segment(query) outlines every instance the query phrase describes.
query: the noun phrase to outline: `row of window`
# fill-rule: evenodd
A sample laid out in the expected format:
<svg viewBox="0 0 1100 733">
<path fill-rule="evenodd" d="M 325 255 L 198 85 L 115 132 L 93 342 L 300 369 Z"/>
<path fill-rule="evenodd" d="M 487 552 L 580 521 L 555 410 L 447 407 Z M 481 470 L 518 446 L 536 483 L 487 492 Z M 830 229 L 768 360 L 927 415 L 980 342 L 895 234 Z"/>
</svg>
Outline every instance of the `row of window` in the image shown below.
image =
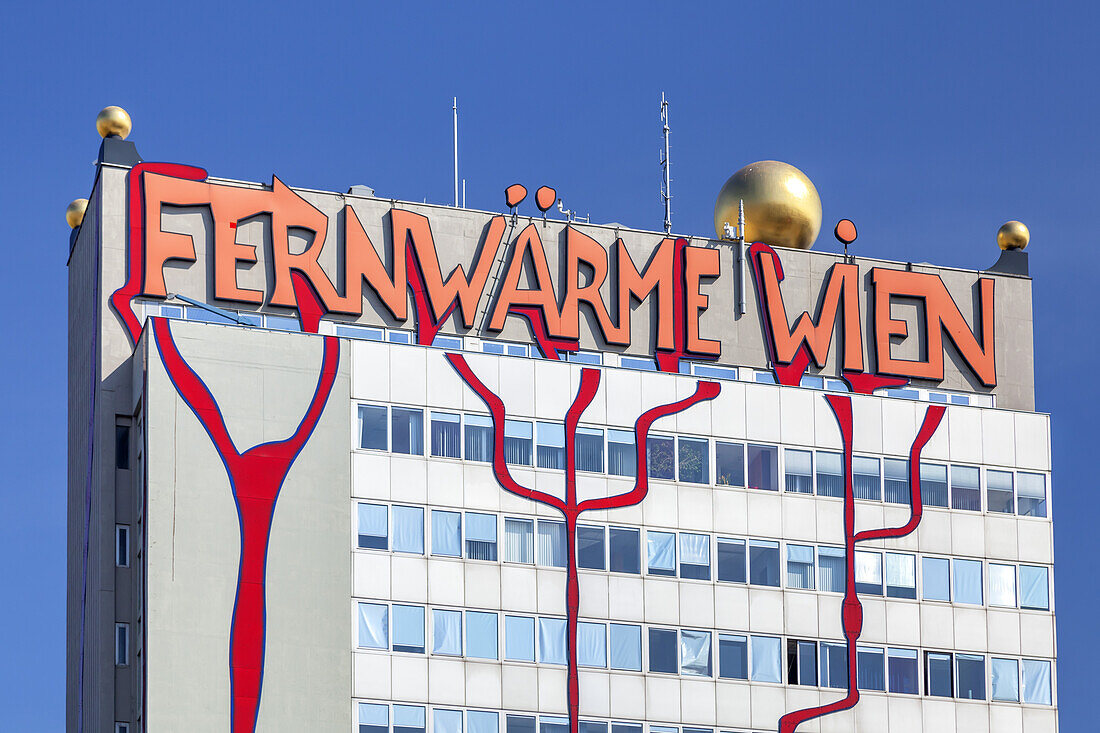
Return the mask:
<svg viewBox="0 0 1100 733">
<path fill-rule="evenodd" d="M 842 498 L 844 494 L 843 456 L 840 452 L 787 448 L 769 444 L 743 443 L 695 437 L 650 434 L 646 442 L 646 464 L 649 478 L 697 484 L 752 488 Z M 425 444 L 425 409 L 362 403 L 358 406 L 359 448 L 491 463 L 493 456 L 494 427 L 490 415 L 429 411 Z M 505 461 L 511 465 L 563 470 L 565 466 L 565 437 L 563 424 L 506 418 L 503 441 Z M 635 476 L 637 463 L 635 435 L 631 430 L 578 426 L 574 449 L 576 470 L 627 477 Z M 979 512 L 983 510 L 982 471 L 978 466 L 921 462 L 919 471 L 922 502 L 927 506 Z M 984 510 L 989 512 L 1037 517 L 1047 517 L 1046 477 L 1042 473 L 984 469 Z M 852 472 L 853 494 L 856 499 L 910 505 L 909 460 L 859 455 L 853 457 Z"/>
<path fill-rule="evenodd" d="M 411 705 L 365 702 L 357 702 L 358 733 L 427 733 L 429 711 L 432 733 L 569 733 L 569 721 L 565 717 L 504 713 L 493 711 L 452 709 Z M 639 722 L 596 720 L 579 720 L 579 733 L 643 733 L 644 724 Z M 715 733 L 714 728 L 682 727 L 648 724 L 648 733 Z M 723 729 L 719 733 L 740 733 L 737 731 Z"/>
<path fill-rule="evenodd" d="M 577 662 L 580 667 L 833 688 L 848 687 L 847 649 L 843 643 L 787 638 L 785 655 L 782 637 L 728 633 L 707 630 L 648 627 L 632 624 L 578 621 L 576 646 Z M 498 612 L 431 608 L 416 605 L 358 602 L 358 648 L 421 654 L 427 653 L 426 619 L 430 618 L 430 653 L 436 655 L 566 666 L 568 659 L 566 619 L 557 617 L 504 614 Z M 857 685 L 862 690 L 923 695 L 985 700 L 1051 704 L 1049 660 L 1019 659 L 934 651 L 924 651 L 924 686 L 920 685 L 920 655 L 917 649 L 859 645 L 857 649 Z M 993 671 L 991 690 L 986 687 L 986 661 Z M 500 649 L 503 615 L 503 655 Z"/>
<path fill-rule="evenodd" d="M 717 537 L 701 533 L 654 530 L 579 523 L 576 540 L 578 568 L 632 574 L 650 575 L 841 593 L 845 591 L 846 564 L 844 548 L 749 538 Z M 918 598 L 918 564 L 922 600 L 1049 611 L 1049 568 L 1042 566 L 1021 565 L 973 559 L 921 556 L 909 553 L 855 550 L 855 587 L 860 594 L 909 599 Z M 430 513 L 430 555 L 486 561 L 533 564 L 561 568 L 567 567 L 565 522 L 553 520 L 503 516 L 503 542 L 498 541 L 501 517 L 495 514 L 432 509 Z M 357 504 L 358 548 L 422 555 L 426 553 L 424 507 L 361 502 Z"/>
</svg>

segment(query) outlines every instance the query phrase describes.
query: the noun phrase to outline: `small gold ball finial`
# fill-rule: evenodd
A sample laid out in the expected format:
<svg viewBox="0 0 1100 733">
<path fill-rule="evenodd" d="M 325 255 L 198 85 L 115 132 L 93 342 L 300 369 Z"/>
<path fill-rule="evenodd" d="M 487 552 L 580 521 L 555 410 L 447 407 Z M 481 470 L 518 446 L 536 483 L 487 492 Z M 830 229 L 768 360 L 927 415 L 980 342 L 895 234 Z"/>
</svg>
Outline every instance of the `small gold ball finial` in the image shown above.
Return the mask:
<svg viewBox="0 0 1100 733">
<path fill-rule="evenodd" d="M 132 128 L 132 121 L 128 113 L 119 106 L 107 106 L 100 111 L 96 119 L 96 128 L 101 137 L 115 136 L 125 139 L 129 134 Z"/>
<path fill-rule="evenodd" d="M 66 221 L 71 228 L 75 229 L 81 225 L 88 206 L 88 199 L 83 198 L 79 198 L 72 201 L 68 206 L 65 213 Z"/>
<path fill-rule="evenodd" d="M 997 242 L 1001 250 L 1022 250 L 1028 245 L 1030 238 L 1030 233 L 1028 227 L 1020 221 L 1010 220 L 1002 225 L 999 229 L 997 235 Z"/>
<path fill-rule="evenodd" d="M 798 168 L 780 161 L 768 160 L 753 163 L 740 169 L 729 178 L 720 191 L 715 205 L 714 224 L 719 238 L 724 237 L 724 225 L 737 223 L 740 201 L 744 202 L 746 229 L 745 242 L 762 242 L 774 246 L 802 249 L 810 249 L 817 237 L 821 226 L 822 214 L 821 202 L 817 191 L 810 179 Z"/>
</svg>

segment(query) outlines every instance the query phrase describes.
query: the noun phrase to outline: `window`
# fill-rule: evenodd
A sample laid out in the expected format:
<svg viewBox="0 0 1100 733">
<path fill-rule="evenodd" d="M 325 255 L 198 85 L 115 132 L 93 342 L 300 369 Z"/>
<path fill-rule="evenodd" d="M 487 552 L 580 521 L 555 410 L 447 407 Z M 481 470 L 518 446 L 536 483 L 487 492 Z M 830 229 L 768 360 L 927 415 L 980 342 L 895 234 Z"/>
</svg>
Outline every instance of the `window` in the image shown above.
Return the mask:
<svg viewBox="0 0 1100 733">
<path fill-rule="evenodd" d="M 754 382 L 764 384 L 777 384 L 775 377 L 771 372 L 763 371 L 754 372 Z"/>
<path fill-rule="evenodd" d="M 487 711 L 478 711 L 470 710 L 466 712 L 467 733 L 499 733 L 499 717 L 497 712 Z"/>
<path fill-rule="evenodd" d="M 746 636 L 725 634 L 719 634 L 719 678 L 748 680 L 748 640 Z"/>
<path fill-rule="evenodd" d="M 1019 662 L 1014 659 L 993 658 L 991 662 L 992 682 L 992 695 L 992 701 L 1019 702 Z"/>
<path fill-rule="evenodd" d="M 433 609 L 432 614 L 433 628 L 432 635 L 433 645 L 432 650 L 433 654 L 462 656 L 462 611 L 452 610 Z"/>
<path fill-rule="evenodd" d="M 1015 608 L 1017 604 L 1016 583 L 1016 568 L 1012 565 L 989 563 L 989 605 Z"/>
<path fill-rule="evenodd" d="M 1018 476 L 1018 514 L 1022 516 L 1047 517 L 1046 504 L 1045 477 L 1041 474 L 1025 473 L 1021 472 Z"/>
<path fill-rule="evenodd" d="M 384 505 L 365 503 L 358 503 L 358 546 L 362 549 L 375 549 L 388 550 L 388 508 Z"/>
<path fill-rule="evenodd" d="M 463 346 L 463 341 L 461 337 L 454 337 L 438 335 L 433 340 L 431 346 L 437 348 L 458 350 L 462 350 Z"/>
<path fill-rule="evenodd" d="M 817 494 L 821 496 L 837 497 L 844 498 L 844 481 L 842 455 L 837 453 L 817 451 L 817 469 L 816 473 L 817 489 Z"/>
<path fill-rule="evenodd" d="M 918 695 L 918 652 L 913 649 L 903 649 L 889 648 L 888 653 L 888 688 L 891 693 L 911 694 Z"/>
<path fill-rule="evenodd" d="M 430 430 L 431 456 L 436 457 L 461 458 L 461 429 L 460 418 L 459 414 L 432 411 Z"/>
<path fill-rule="evenodd" d="M 628 625 L 611 623 L 610 628 L 610 662 L 611 669 L 622 670 L 641 671 L 641 627 L 636 625 Z"/>
<path fill-rule="evenodd" d="M 746 544 L 744 539 L 718 539 L 717 544 L 717 580 L 726 582 L 747 583 L 747 574 L 746 570 L 747 564 Z"/>
<path fill-rule="evenodd" d="M 511 562 L 533 564 L 535 560 L 533 548 L 533 520 L 505 518 L 504 529 L 504 561 Z"/>
<path fill-rule="evenodd" d="M 608 733 L 608 723 L 601 721 L 589 721 L 581 720 L 579 723 L 579 729 L 578 733 Z M 640 733 L 640 724 L 639 727 L 639 733 Z"/>
<path fill-rule="evenodd" d="M 953 570 L 953 600 L 957 603 L 963 603 L 979 605 L 983 604 L 982 583 L 982 561 L 955 558 L 952 562 Z"/>
<path fill-rule="evenodd" d="M 958 698 L 974 700 L 985 700 L 985 659 L 983 655 L 956 654 L 958 689 Z"/>
<path fill-rule="evenodd" d="M 706 631 L 681 630 L 680 635 L 680 666 L 682 675 L 712 677 L 711 647 L 711 633 Z"/>
<path fill-rule="evenodd" d="M 565 665 L 567 660 L 566 629 L 566 623 L 564 619 L 540 617 L 538 620 L 539 624 L 539 662 L 549 664 Z"/>
<path fill-rule="evenodd" d="M 636 473 L 637 456 L 634 433 L 631 431 L 608 429 L 608 473 L 612 475 L 634 477 Z"/>
<path fill-rule="evenodd" d="M 798 589 L 814 589 L 815 585 L 814 578 L 814 550 L 813 546 L 787 544 L 787 587 Z"/>
<path fill-rule="evenodd" d="M 493 426 L 491 417 L 482 415 L 466 414 L 464 418 L 465 426 L 465 440 L 464 447 L 466 460 L 472 461 L 489 462 L 493 461 Z"/>
<path fill-rule="evenodd" d="M 579 525 L 577 529 L 577 539 L 578 567 L 597 570 L 605 570 L 605 529 L 601 526 L 593 526 Z"/>
<path fill-rule="evenodd" d="M 505 660 L 535 662 L 535 637 L 534 633 L 535 619 L 531 617 L 509 615 L 505 617 Z"/>
<path fill-rule="evenodd" d="M 958 510 L 981 511 L 981 496 L 979 480 L 980 473 L 978 467 L 952 465 L 951 470 L 951 494 L 952 508 Z"/>
<path fill-rule="evenodd" d="M 577 651 L 578 665 L 584 667 L 607 668 L 606 638 L 606 625 L 601 623 L 579 622 L 577 628 Z"/>
<path fill-rule="evenodd" d="M 909 482 L 909 461 L 901 459 L 886 458 L 883 463 L 884 473 L 884 497 L 886 502 L 907 505 L 911 504 L 911 492 Z"/>
<path fill-rule="evenodd" d="M 921 463 L 919 467 L 922 501 L 925 506 L 948 507 L 947 465 Z"/>
<path fill-rule="evenodd" d="M 420 706 L 401 705 L 395 704 L 393 708 L 393 733 L 424 733 L 426 724 L 426 712 L 424 707 Z"/>
<path fill-rule="evenodd" d="M 722 379 L 737 380 L 737 369 L 729 367 L 715 366 L 703 364 L 694 364 L 692 370 L 694 375 L 698 377 L 710 379 Z"/>
<path fill-rule="evenodd" d="M 388 608 L 385 604 L 365 603 L 359 603 L 358 645 L 360 648 L 389 650 Z"/>
<path fill-rule="evenodd" d="M 497 520 L 496 515 L 470 512 L 465 512 L 466 528 L 465 546 L 467 559 L 493 561 L 497 561 Z"/>
<path fill-rule="evenodd" d="M 1022 663 L 1023 693 L 1023 702 L 1030 704 L 1051 705 L 1051 662 L 1042 660 L 1032 660 L 1024 659 Z"/>
<path fill-rule="evenodd" d="M 885 691 L 886 687 L 885 672 L 885 657 L 883 648 L 857 646 L 857 686 L 859 690 L 880 691 Z"/>
<path fill-rule="evenodd" d="M 749 444 L 747 453 L 748 471 L 748 488 L 778 491 L 778 449 L 774 446 Z"/>
<path fill-rule="evenodd" d="M 640 531 L 636 529 L 611 527 L 609 531 L 610 559 L 609 571 L 614 572 L 640 574 Z"/>
<path fill-rule="evenodd" d="M 123 424 L 116 424 L 115 437 L 115 465 L 116 469 L 127 470 L 130 468 L 130 426 Z"/>
<path fill-rule="evenodd" d="M 600 473 L 604 472 L 604 434 L 602 429 L 583 427 L 578 427 L 575 438 L 575 464 L 577 470 Z"/>
<path fill-rule="evenodd" d="M 475 611 L 466 611 L 466 657 L 496 660 L 498 656 L 498 618 L 496 613 Z"/>
<path fill-rule="evenodd" d="M 756 681 L 777 683 L 781 681 L 781 642 L 779 638 L 753 635 L 751 639 L 751 680 Z"/>
<path fill-rule="evenodd" d="M 419 409 L 392 407 L 391 412 L 392 438 L 392 449 L 394 453 L 414 455 L 423 455 L 424 451 L 423 440 L 423 411 Z"/>
<path fill-rule="evenodd" d="M 462 733 L 462 711 L 458 710 L 449 710 L 435 708 L 432 713 L 433 723 L 433 733 Z M 437 338 L 433 346 L 441 339 Z"/>
<path fill-rule="evenodd" d="M 129 664 L 129 624 L 125 623 L 115 623 L 115 664 L 118 666 L 125 666 Z"/>
<path fill-rule="evenodd" d="M 853 461 L 853 498 L 879 501 L 881 498 L 881 485 L 879 467 L 879 459 L 859 456 L 854 456 Z"/>
<path fill-rule="evenodd" d="M 886 553 L 885 557 L 886 565 L 886 597 L 896 598 L 916 599 L 916 559 L 914 555 L 895 553 Z"/>
<path fill-rule="evenodd" d="M 810 641 L 787 639 L 787 683 L 794 685 L 816 686 L 818 677 L 817 672 L 817 643 Z"/>
<path fill-rule="evenodd" d="M 424 509 L 420 507 L 394 506 L 392 510 L 393 518 L 393 551 L 398 552 L 404 552 L 418 554 L 424 554 Z"/>
<path fill-rule="evenodd" d="M 823 591 L 841 593 L 845 592 L 846 573 L 845 552 L 843 548 L 820 546 L 818 550 L 818 588 Z"/>
<path fill-rule="evenodd" d="M 412 343 L 412 334 L 404 331 L 390 331 L 388 334 L 388 341 L 393 343 L 410 344 Z"/>
<path fill-rule="evenodd" d="M 745 483 L 745 449 L 744 444 L 716 441 L 716 483 L 720 485 L 744 487 Z"/>
<path fill-rule="evenodd" d="M 129 723 L 123 722 L 116 722 L 114 729 L 115 733 L 130 733 L 130 728 Z"/>
<path fill-rule="evenodd" d="M 883 595 L 883 584 L 882 555 L 878 552 L 863 551 L 857 550 L 855 554 L 855 585 L 857 593 L 869 595 Z"/>
<path fill-rule="evenodd" d="M 677 630 L 649 628 L 649 672 L 678 674 Z"/>
<path fill-rule="evenodd" d="M 580 351 L 569 352 L 565 355 L 568 362 L 580 363 L 597 366 L 602 365 L 602 355 L 600 352 Z"/>
<path fill-rule="evenodd" d="M 780 587 L 780 568 L 779 543 L 774 541 L 756 540 L 749 540 L 749 582 L 754 585 Z"/>
<path fill-rule="evenodd" d="M 823 389 L 824 385 L 823 378 L 818 376 L 805 375 L 800 379 L 799 386 L 801 387 L 813 389 Z"/>
<path fill-rule="evenodd" d="M 929 696 L 946 697 L 953 697 L 954 687 L 952 673 L 952 661 L 951 654 L 945 653 L 925 652 L 926 668 L 925 675 L 926 679 L 925 686 L 925 694 Z"/>
<path fill-rule="evenodd" d="M 563 522 L 539 519 L 538 524 L 538 561 L 540 565 L 563 568 L 567 566 L 565 527 Z"/>
<path fill-rule="evenodd" d="M 992 512 L 1012 514 L 1014 509 L 1013 473 L 1006 471 L 986 470 L 986 495 L 987 511 Z"/>
<path fill-rule="evenodd" d="M 116 525 L 116 567 L 130 567 L 130 560 L 129 525 Z"/>
<path fill-rule="evenodd" d="M 620 356 L 620 367 L 650 371 L 656 371 L 656 365 L 653 359 L 625 356 Z"/>
<path fill-rule="evenodd" d="M 647 540 L 648 572 L 653 575 L 675 576 L 676 572 L 675 541 L 675 534 L 670 532 L 647 531 Z"/>
<path fill-rule="evenodd" d="M 539 716 L 539 733 L 569 733 L 569 721 L 567 718 L 544 716 Z"/>
<path fill-rule="evenodd" d="M 359 448 L 366 449 L 388 450 L 388 434 L 386 422 L 387 418 L 387 408 L 383 406 L 365 405 L 359 405 L 358 410 L 360 438 Z"/>
<path fill-rule="evenodd" d="M 789 492 L 809 494 L 813 492 L 812 452 L 803 450 L 788 449 L 784 450 L 785 468 L 785 490 Z"/>
<path fill-rule="evenodd" d="M 674 456 L 675 451 L 673 437 L 659 436 L 650 435 L 647 439 L 647 469 L 649 478 L 674 480 L 675 461 Z"/>
<path fill-rule="evenodd" d="M 512 420 L 505 420 L 504 435 L 504 455 L 506 464 L 532 466 L 532 436 L 533 430 L 531 422 Z"/>
<path fill-rule="evenodd" d="M 1020 579 L 1020 607 L 1026 609 L 1049 610 L 1049 592 L 1048 571 L 1047 567 L 1021 565 L 1019 569 Z"/>
<path fill-rule="evenodd" d="M 461 514 L 457 512 L 438 510 L 432 510 L 431 514 L 432 524 L 432 554 L 440 556 L 462 557 L 461 535 Z"/>
<path fill-rule="evenodd" d="M 710 562 L 709 535 L 689 533 L 680 533 L 680 577 L 692 579 L 710 580 Z"/>
<path fill-rule="evenodd" d="M 534 716 L 506 715 L 506 733 L 535 733 L 535 720 Z"/>
<path fill-rule="evenodd" d="M 848 678 L 847 649 L 845 644 L 821 642 L 820 647 L 820 653 L 821 685 L 828 688 L 845 689 L 848 685 Z"/>
<path fill-rule="evenodd" d="M 564 425 L 553 423 L 538 422 L 536 426 L 537 430 L 537 466 L 541 468 L 554 469 L 565 469 L 565 454 L 564 450 L 565 442 Z"/>
<path fill-rule="evenodd" d="M 424 654 L 425 649 L 425 611 L 424 607 L 394 604 L 392 609 L 393 619 L 393 651 Z"/>
<path fill-rule="evenodd" d="M 923 590 L 923 600 L 950 601 L 950 579 L 949 560 L 944 558 L 922 557 Z"/>
<path fill-rule="evenodd" d="M 708 484 L 710 480 L 709 461 L 709 440 L 680 437 L 678 441 L 679 455 L 679 480 L 683 482 L 703 484 Z"/>
<path fill-rule="evenodd" d="M 359 733 L 388 733 L 389 727 L 389 709 L 387 704 L 359 703 L 358 707 Z"/>
</svg>

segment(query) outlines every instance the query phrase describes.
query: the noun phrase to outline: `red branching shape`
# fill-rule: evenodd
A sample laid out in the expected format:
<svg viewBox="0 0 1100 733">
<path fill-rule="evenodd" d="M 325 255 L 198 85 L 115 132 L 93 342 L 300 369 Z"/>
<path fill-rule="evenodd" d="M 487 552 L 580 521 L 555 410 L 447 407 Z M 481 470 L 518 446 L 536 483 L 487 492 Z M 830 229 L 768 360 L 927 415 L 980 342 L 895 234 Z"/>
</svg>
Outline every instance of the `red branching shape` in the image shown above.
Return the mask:
<svg viewBox="0 0 1100 733">
<path fill-rule="evenodd" d="M 841 431 L 844 449 L 844 522 L 846 561 L 845 597 L 842 606 L 842 628 L 846 641 L 848 678 L 847 693 L 842 699 L 823 705 L 804 709 L 785 714 L 780 720 L 779 733 L 794 733 L 800 724 L 809 720 L 852 708 L 860 701 L 857 680 L 857 642 L 862 632 L 863 609 L 856 592 L 854 560 L 856 543 L 874 539 L 882 539 L 906 536 L 916 529 L 921 520 L 923 511 L 919 467 L 921 452 L 936 431 L 945 413 L 945 407 L 936 405 L 927 408 L 923 422 L 911 448 L 909 457 L 910 519 L 902 526 L 856 532 L 852 466 L 853 448 L 853 428 L 851 396 L 830 394 L 825 396 L 830 405 Z"/>
<path fill-rule="evenodd" d="M 643 501 L 649 491 L 645 447 L 649 429 L 657 419 L 681 412 L 700 402 L 712 400 L 719 394 L 720 384 L 713 382 L 699 381 L 692 395 L 676 402 L 651 408 L 642 414 L 635 423 L 636 467 L 634 489 L 621 494 L 578 502 L 576 480 L 575 443 L 578 421 L 596 395 L 601 379 L 600 369 L 582 368 L 579 390 L 565 416 L 565 499 L 522 486 L 512 477 L 505 459 L 504 448 L 505 407 L 502 400 L 488 388 L 473 372 L 463 355 L 449 352 L 447 359 L 459 375 L 479 397 L 490 411 L 494 426 L 493 456 L 492 465 L 497 480 L 506 491 L 556 509 L 562 513 L 566 524 L 567 584 L 566 588 L 568 675 L 568 707 L 571 733 L 579 733 L 579 678 L 576 646 L 579 606 L 579 582 L 575 547 L 577 522 L 581 513 L 591 510 L 616 508 L 635 505 Z"/>
</svg>

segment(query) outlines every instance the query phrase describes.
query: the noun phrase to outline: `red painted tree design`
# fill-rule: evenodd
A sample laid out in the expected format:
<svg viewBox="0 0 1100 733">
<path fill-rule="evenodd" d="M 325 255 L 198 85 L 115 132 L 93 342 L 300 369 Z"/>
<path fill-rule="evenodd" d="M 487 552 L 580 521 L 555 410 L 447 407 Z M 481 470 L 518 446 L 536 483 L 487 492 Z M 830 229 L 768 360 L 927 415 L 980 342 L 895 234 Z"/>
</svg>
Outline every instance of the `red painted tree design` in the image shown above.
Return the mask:
<svg viewBox="0 0 1100 733">
<path fill-rule="evenodd" d="M 556 509 L 562 513 L 566 526 L 567 583 L 566 587 L 568 683 L 568 710 L 571 733 L 579 731 L 579 679 L 576 647 L 579 605 L 579 588 L 577 558 L 575 548 L 578 517 L 585 511 L 616 508 L 639 504 L 649 492 L 645 447 L 649 429 L 657 419 L 681 412 L 698 403 L 714 399 L 719 394 L 720 386 L 714 382 L 699 381 L 692 395 L 676 402 L 651 408 L 638 417 L 634 428 L 636 451 L 635 485 L 632 490 L 613 496 L 577 501 L 575 440 L 579 420 L 596 395 L 601 379 L 600 369 L 582 368 L 579 390 L 565 416 L 565 499 L 522 486 L 512 478 L 505 459 L 504 446 L 505 407 L 502 400 L 480 381 L 461 354 L 449 353 L 447 359 L 466 384 L 479 396 L 491 413 L 494 427 L 493 457 L 492 464 L 496 478 L 506 491 Z"/>
</svg>

